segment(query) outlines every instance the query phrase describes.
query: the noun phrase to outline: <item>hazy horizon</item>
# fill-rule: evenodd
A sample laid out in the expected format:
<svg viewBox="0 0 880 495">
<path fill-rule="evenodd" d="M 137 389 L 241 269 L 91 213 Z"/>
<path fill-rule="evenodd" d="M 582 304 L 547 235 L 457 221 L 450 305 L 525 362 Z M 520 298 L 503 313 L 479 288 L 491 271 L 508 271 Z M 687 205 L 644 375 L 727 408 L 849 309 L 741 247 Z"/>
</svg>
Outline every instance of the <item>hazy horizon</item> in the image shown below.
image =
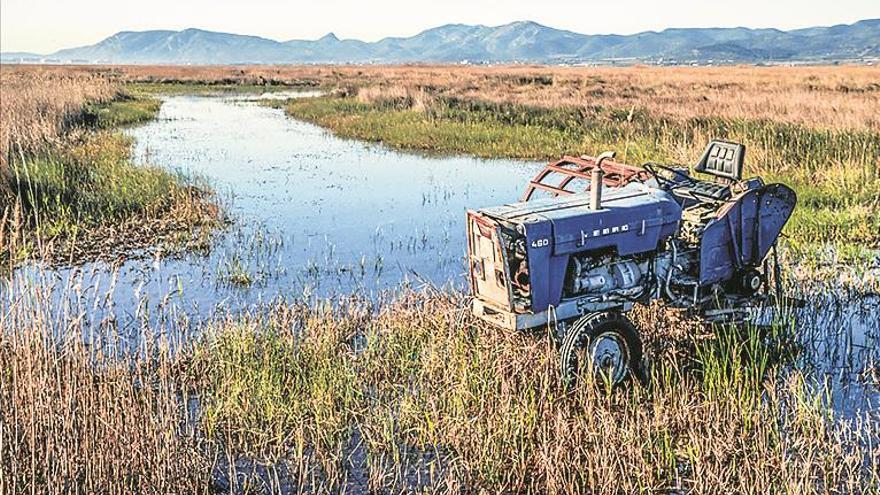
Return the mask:
<svg viewBox="0 0 880 495">
<path fill-rule="evenodd" d="M 437 26 L 454 23 L 496 26 L 524 20 L 585 34 L 630 34 L 674 28 L 721 28 L 734 27 L 792 29 L 824 25 L 849 24 L 865 19 L 880 17 L 880 5 L 874 0 L 846 0 L 818 6 L 791 0 L 770 3 L 756 0 L 741 0 L 732 12 L 720 12 L 717 7 L 693 0 L 675 0 L 661 4 L 648 0 L 632 0 L 595 4 L 560 0 L 543 2 L 539 9 L 532 1 L 512 0 L 499 9 L 485 2 L 454 0 L 445 3 L 442 11 L 397 0 L 382 0 L 367 5 L 346 0 L 327 0 L 323 4 L 297 8 L 277 0 L 250 1 L 245 8 L 231 0 L 183 2 L 156 0 L 149 10 L 119 11 L 117 3 L 100 0 L 89 0 L 73 4 L 54 0 L 0 0 L 0 51 L 48 54 L 60 49 L 92 44 L 121 31 L 141 31 L 157 29 L 178 30 L 192 28 L 263 37 L 280 41 L 295 39 L 317 39 L 331 32 L 339 37 L 371 41 L 393 36 L 407 37 Z M 637 19 L 632 16 L 633 11 L 641 14 Z"/>
</svg>

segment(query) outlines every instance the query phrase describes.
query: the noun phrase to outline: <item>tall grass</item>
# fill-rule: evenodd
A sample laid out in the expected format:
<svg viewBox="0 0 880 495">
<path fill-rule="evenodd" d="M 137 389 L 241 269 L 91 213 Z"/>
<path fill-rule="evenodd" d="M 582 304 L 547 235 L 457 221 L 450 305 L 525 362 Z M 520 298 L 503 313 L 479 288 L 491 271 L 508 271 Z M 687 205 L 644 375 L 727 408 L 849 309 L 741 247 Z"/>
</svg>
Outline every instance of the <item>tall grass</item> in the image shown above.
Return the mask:
<svg viewBox="0 0 880 495">
<path fill-rule="evenodd" d="M 111 323 L 95 331 L 74 311 L 59 311 L 45 294 L 8 307 L 0 323 L 0 448 L 0 477 L 11 492 L 131 493 L 232 491 L 237 492 L 368 492 L 435 491 L 559 493 L 619 493 L 684 491 L 690 493 L 868 493 L 880 483 L 880 424 L 869 414 L 846 419 L 833 413 L 821 387 L 780 360 L 781 340 L 753 329 L 743 335 L 730 328 L 711 338 L 688 337 L 693 354 L 652 352 L 649 386 L 636 383 L 615 393 L 587 384 L 572 392 L 562 388 L 556 369 L 556 351 L 549 337 L 493 331 L 471 317 L 465 300 L 456 294 L 406 293 L 377 312 L 367 303 L 352 301 L 333 306 L 272 305 L 201 328 L 179 329 L 144 326 L 124 341 Z M 645 326 L 650 347 L 676 337 L 668 326 L 658 332 Z"/>
<path fill-rule="evenodd" d="M 345 462 L 355 415 L 359 407 L 361 390 L 354 364 L 354 352 L 350 343 L 360 329 L 355 324 L 365 317 L 362 308 L 353 307 L 344 316 L 336 317 L 326 310 L 301 307 L 272 306 L 266 313 L 252 315 L 242 320 L 228 320 L 209 329 L 203 342 L 196 346 L 190 374 L 198 379 L 202 410 L 202 425 L 209 438 L 222 439 L 227 459 L 248 456 L 253 458 L 290 460 L 285 477 L 301 486 L 329 489 L 344 484 L 347 477 Z"/>
<path fill-rule="evenodd" d="M 449 308 L 450 301 L 434 299 L 388 310 L 369 334 L 365 358 L 369 388 L 377 390 L 372 404 L 376 411 L 362 426 L 365 437 L 375 439 L 378 449 L 391 449 L 377 468 L 395 473 L 395 460 L 414 453 L 440 451 L 447 460 L 445 482 L 457 481 L 472 490 L 551 493 L 612 493 L 659 492 L 678 489 L 694 493 L 808 493 L 825 490 L 857 491 L 860 477 L 867 487 L 877 475 L 863 470 L 857 456 L 848 461 L 840 441 L 852 432 L 847 429 L 837 440 L 827 426 L 804 429 L 798 425 L 808 419 L 789 414 L 789 401 L 809 403 L 831 419 L 797 374 L 787 375 L 767 359 L 766 350 L 754 340 L 722 337 L 696 342 L 699 365 L 695 370 L 687 358 L 673 357 L 653 363 L 649 388 L 634 383 L 626 392 L 609 394 L 601 387 L 581 387 L 572 395 L 561 389 L 555 366 L 556 350 L 547 339 L 495 332 L 471 320 L 465 310 Z M 813 458 L 798 445 L 822 445 L 834 453 Z M 813 477 L 818 470 L 828 484 L 816 485 Z M 404 481 L 390 473 L 388 480 Z"/>
<path fill-rule="evenodd" d="M 79 119 L 83 107 L 90 102 L 96 103 L 109 101 L 118 95 L 118 87 L 106 78 L 92 75 L 55 74 L 22 72 L 3 64 L 0 68 L 0 82 L 3 88 L 3 97 L 0 103 L 0 156 L 5 167 L 13 155 L 37 151 L 58 142 L 65 131 Z"/>
<path fill-rule="evenodd" d="M 11 70 L 6 66 L 0 66 L 0 84 L 3 88 L 3 97 L 0 101 L 0 202 L 7 203 L 12 201 L 13 190 L 9 182 L 12 176 L 10 163 L 14 156 L 29 153 L 58 142 L 59 137 L 76 117 L 84 104 L 89 101 L 107 101 L 116 94 L 116 88 L 106 79 L 93 76 L 67 76 L 27 75 Z"/>
<path fill-rule="evenodd" d="M 0 128 L 0 150 L 2 154 L 0 180 L 0 265 L 5 269 L 28 257 L 44 258 L 56 261 L 118 256 L 128 248 L 147 246 L 212 223 L 217 216 L 217 209 L 206 201 L 206 187 L 186 177 L 153 167 L 135 166 L 130 159 L 132 141 L 117 131 L 118 127 L 153 119 L 159 111 L 160 100 L 124 92 L 106 77 L 60 72 L 31 72 L 10 69 L 4 66 L 0 72 L 3 78 L 3 116 Z"/>
<path fill-rule="evenodd" d="M 60 308 L 50 291 L 35 288 L 26 294 L 3 294 L 5 304 L 18 299 L 11 310 L 5 310 L 0 321 L 0 457 L 0 491 L 7 493 L 194 493 L 204 492 L 210 474 L 209 463 L 188 413 L 190 390 L 178 371 L 179 361 L 170 354 L 168 340 L 144 334 L 137 353 L 132 355 L 122 335 L 109 324 L 100 332 L 86 334 L 83 314 L 53 317 L 50 308 Z"/>
</svg>

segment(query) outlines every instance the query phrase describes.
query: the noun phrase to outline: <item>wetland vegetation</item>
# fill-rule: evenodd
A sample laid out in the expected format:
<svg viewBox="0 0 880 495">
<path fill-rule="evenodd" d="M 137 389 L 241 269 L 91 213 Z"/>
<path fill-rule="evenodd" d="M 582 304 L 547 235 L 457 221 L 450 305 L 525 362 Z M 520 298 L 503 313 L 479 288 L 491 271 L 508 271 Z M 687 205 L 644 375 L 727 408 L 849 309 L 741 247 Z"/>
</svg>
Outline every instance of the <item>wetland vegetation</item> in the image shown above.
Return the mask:
<svg viewBox="0 0 880 495">
<path fill-rule="evenodd" d="M 111 259 L 144 247 L 162 244 L 161 240 L 190 243 L 199 227 L 217 224 L 218 210 L 207 198 L 209 191 L 206 185 L 192 178 L 156 167 L 135 166 L 131 161 L 132 140 L 120 132 L 120 128 L 154 119 L 162 102 L 141 92 L 130 92 L 102 77 L 19 73 L 3 67 L 2 157 L 0 161 L 0 263 L 7 271 L 22 260 L 33 259 L 74 262 L 98 258 Z"/>
<path fill-rule="evenodd" d="M 72 276 L 53 286 L 51 268 L 35 280 L 13 271 L 0 287 L 0 492 L 107 493 L 317 492 L 322 493 L 873 493 L 880 490 L 879 328 L 874 317 L 880 309 L 877 248 L 880 238 L 880 121 L 863 106 L 880 100 L 875 68 L 723 69 L 378 68 L 330 67 L 279 68 L 22 68 L 24 75 L 67 83 L 66 98 L 18 99 L 17 115 L 43 115 L 30 135 L 10 128 L 5 81 L 3 114 L 6 223 L 0 243 L 12 264 L 25 257 L 52 260 L 51 239 L 88 254 L 98 250 L 84 240 L 109 227 L 126 239 L 147 227 L 142 239 L 155 242 L 167 221 L 188 240 L 194 228 L 216 226 L 217 208 L 188 176 L 131 163 L 131 138 L 118 132 L 119 126 L 154 118 L 158 93 L 212 92 L 219 87 L 252 90 L 318 88 L 327 96 L 268 103 L 347 137 L 375 141 L 403 149 L 540 159 L 615 149 L 629 162 L 693 163 L 706 140 L 720 133 L 748 144 L 747 172 L 793 184 L 801 203 L 785 239 L 786 289 L 810 300 L 802 315 L 783 312 L 765 327 L 705 327 L 658 307 L 640 308 L 634 316 L 645 339 L 648 380 L 612 392 L 595 385 L 568 391 L 561 386 L 551 337 L 491 331 L 471 315 L 463 292 L 427 284 L 371 297 L 366 294 L 339 295 L 325 300 L 274 298 L 224 313 L 225 298 L 213 318 L 193 318 L 172 303 L 191 295 L 172 281 L 158 298 L 138 297 L 122 318 L 102 311 L 117 304 L 110 295 L 122 275 L 115 264 L 102 276 L 113 281 L 108 288 Z M 247 265 L 251 258 L 279 259 L 280 244 L 265 235 L 233 233 L 240 247 L 215 278 L 246 292 L 268 275 Z M 851 394 L 859 396 L 860 407 L 838 405 Z"/>
</svg>

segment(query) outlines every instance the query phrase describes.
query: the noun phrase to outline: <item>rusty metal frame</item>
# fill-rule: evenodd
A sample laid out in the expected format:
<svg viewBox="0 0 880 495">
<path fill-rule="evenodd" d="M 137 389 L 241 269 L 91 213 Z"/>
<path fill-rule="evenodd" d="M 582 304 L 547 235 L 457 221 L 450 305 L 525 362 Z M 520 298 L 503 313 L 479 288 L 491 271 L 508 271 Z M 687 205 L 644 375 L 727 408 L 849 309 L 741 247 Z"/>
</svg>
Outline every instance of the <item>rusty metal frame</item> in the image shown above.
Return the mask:
<svg viewBox="0 0 880 495">
<path fill-rule="evenodd" d="M 596 158 L 587 156 L 581 157 L 564 156 L 561 160 L 550 163 L 535 176 L 529 183 L 520 201 L 529 201 L 536 190 L 543 190 L 551 192 L 555 197 L 589 191 L 589 186 L 582 191 L 566 189 L 573 179 L 578 178 L 591 180 L 591 172 L 596 166 Z M 642 182 L 650 178 L 650 173 L 640 167 L 612 161 L 607 159 L 602 162 L 601 168 L 604 172 L 603 185 L 610 187 L 620 187 L 632 181 L 638 181 Z M 547 184 L 543 182 L 552 172 L 565 176 L 558 185 Z M 576 168 L 569 168 L 565 165 L 572 165 Z"/>
</svg>

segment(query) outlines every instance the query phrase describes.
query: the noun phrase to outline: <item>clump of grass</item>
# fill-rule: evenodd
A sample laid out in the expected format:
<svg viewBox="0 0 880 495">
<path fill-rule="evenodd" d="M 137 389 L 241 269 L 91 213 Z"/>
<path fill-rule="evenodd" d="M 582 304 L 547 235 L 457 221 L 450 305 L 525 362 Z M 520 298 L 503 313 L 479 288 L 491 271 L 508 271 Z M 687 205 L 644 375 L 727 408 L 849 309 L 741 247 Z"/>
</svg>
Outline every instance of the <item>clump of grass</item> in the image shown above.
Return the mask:
<svg viewBox="0 0 880 495">
<path fill-rule="evenodd" d="M 226 239 L 230 241 L 223 244 L 230 249 L 222 251 L 215 270 L 218 282 L 231 286 L 246 289 L 252 288 L 256 285 L 263 285 L 272 278 L 284 273 L 288 267 L 279 259 L 278 255 L 284 244 L 283 238 L 276 233 L 266 230 L 264 226 L 258 226 L 253 229 L 234 229 Z"/>
<path fill-rule="evenodd" d="M 250 272 L 247 267 L 238 256 L 233 256 L 233 258 L 227 261 L 225 265 L 219 274 L 220 280 L 234 286 L 245 288 L 252 286 L 255 282 L 255 278 Z"/>
<path fill-rule="evenodd" d="M 154 167 L 133 165 L 130 160 L 131 139 L 121 134 L 105 131 L 99 132 L 86 131 L 67 136 L 67 141 L 50 152 L 32 155 L 12 163 L 12 187 L 16 194 L 16 201 L 5 208 L 13 213 L 8 221 L 6 246 L 0 245 L 0 257 L 7 253 L 9 259 L 5 264 L 36 255 L 54 260 L 83 259 L 119 255 L 121 247 L 138 247 L 156 244 L 176 238 L 172 233 L 182 231 L 211 230 L 219 217 L 217 208 L 206 201 L 205 186 L 188 178 Z"/>
<path fill-rule="evenodd" d="M 120 134 L 87 132 L 82 134 L 62 149 L 12 164 L 13 188 L 17 191 L 23 208 L 31 214 L 29 220 L 38 231 L 50 237 L 59 233 L 70 232 L 76 228 L 94 226 L 105 220 L 116 221 L 133 213 L 147 210 L 151 206 L 161 206 L 179 186 L 179 178 L 157 168 L 135 166 L 129 161 L 130 139 Z"/>
<path fill-rule="evenodd" d="M 3 88 L 3 97 L 0 106 L 4 118 L 0 122 L 0 168 L 6 167 L 14 155 L 39 151 L 57 141 L 80 116 L 85 104 L 107 102 L 118 96 L 118 89 L 108 78 L 91 74 L 53 73 L 38 71 L 21 71 L 4 64 L 0 69 L 0 82 Z"/>
<path fill-rule="evenodd" d="M 313 312 L 300 307 L 273 306 L 268 312 L 238 321 L 228 321 L 209 330 L 206 339 L 196 347 L 191 373 L 200 383 L 203 428 L 208 437 L 220 441 L 230 452 L 259 452 L 265 457 L 291 458 L 292 477 L 304 483 L 334 487 L 343 482 L 345 477 L 344 462 L 360 392 L 354 366 L 354 351 L 351 342 L 357 328 L 348 317 L 335 318 L 319 310 Z"/>
<path fill-rule="evenodd" d="M 221 279 L 227 281 L 228 283 L 242 287 L 250 287 L 254 282 L 253 278 L 251 275 L 238 259 L 234 259 L 230 263 L 225 273 L 221 274 Z"/>
<path fill-rule="evenodd" d="M 81 117 L 83 121 L 103 129 L 113 129 L 145 122 L 154 119 L 160 110 L 161 102 L 158 98 L 146 95 L 141 92 L 132 94 L 128 92 L 120 94 L 116 99 L 106 103 L 87 105 L 83 110 Z"/>
<path fill-rule="evenodd" d="M 9 126 L 4 122 L 3 172 L 0 176 L 0 265 L 6 270 L 25 258 L 44 258 L 55 262 L 117 257 L 133 249 L 161 244 L 189 245 L 219 222 L 218 208 L 210 202 L 207 186 L 203 182 L 155 167 L 133 165 L 131 158 L 131 139 L 116 131 L 118 127 L 142 122 L 156 117 L 161 103 L 158 99 L 119 92 L 115 86 L 100 78 L 50 77 L 40 73 L 30 76 L 13 73 L 15 83 L 8 94 L 4 85 L 4 106 L 8 100 L 13 119 L 21 118 L 22 122 Z"/>
</svg>

